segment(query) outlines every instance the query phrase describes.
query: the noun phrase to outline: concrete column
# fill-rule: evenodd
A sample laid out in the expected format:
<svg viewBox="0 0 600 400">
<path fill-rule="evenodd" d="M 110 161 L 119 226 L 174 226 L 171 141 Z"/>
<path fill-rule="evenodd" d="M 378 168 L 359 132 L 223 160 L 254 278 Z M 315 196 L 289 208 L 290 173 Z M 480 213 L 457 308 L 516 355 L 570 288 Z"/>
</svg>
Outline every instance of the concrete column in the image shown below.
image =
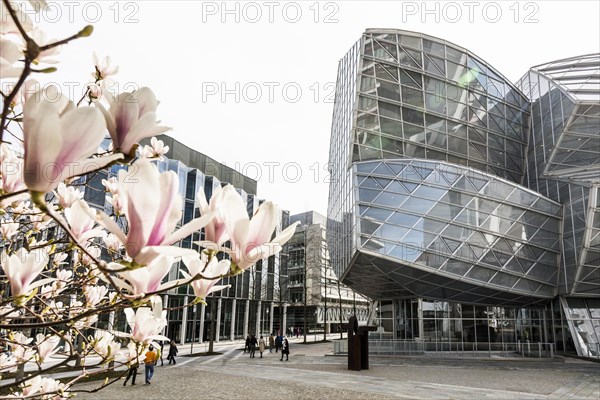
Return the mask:
<svg viewBox="0 0 600 400">
<path fill-rule="evenodd" d="M 199 343 L 203 343 L 203 339 L 205 320 L 205 310 L 206 306 L 203 302 L 203 304 L 201 304 L 200 319 L 200 324 L 199 339 Z"/>
<path fill-rule="evenodd" d="M 235 297 L 232 301 L 231 321 L 230 336 L 230 340 L 235 340 L 235 333 L 236 313 L 236 300 Z"/>
<path fill-rule="evenodd" d="M 419 338 L 424 338 L 424 334 L 423 331 L 424 327 L 423 322 L 423 315 L 422 298 L 418 298 L 418 318 L 419 334 Z"/>
<path fill-rule="evenodd" d="M 260 334 L 261 330 L 261 315 L 262 301 L 260 300 L 258 301 L 257 312 L 257 319 L 256 321 L 255 334 L 257 338 Z"/>
<path fill-rule="evenodd" d="M 283 325 L 281 328 L 281 335 L 283 335 L 288 336 L 286 335 L 287 327 L 287 305 L 286 303 L 283 307 Z"/>
<path fill-rule="evenodd" d="M 216 310 L 216 318 L 215 337 L 215 342 L 219 342 L 220 332 L 221 311 L 222 303 L 222 299 L 218 298 Z"/>
<path fill-rule="evenodd" d="M 187 319 L 188 307 L 184 307 L 183 309 L 182 318 L 182 322 L 181 331 L 180 329 L 181 334 L 180 343 L 183 343 L 182 344 L 186 342 L 186 337 Z M 182 304 L 187 304 L 188 302 L 188 296 L 184 296 L 184 303 Z"/>
<path fill-rule="evenodd" d="M 243 332 L 244 339 L 248 336 L 249 332 L 248 326 L 249 322 L 249 314 L 250 304 L 250 300 L 246 300 L 246 304 L 244 318 L 244 334 Z"/>
<path fill-rule="evenodd" d="M 274 302 L 271 302 L 270 311 L 269 331 L 269 333 L 271 333 L 273 332 L 274 322 Z"/>
</svg>

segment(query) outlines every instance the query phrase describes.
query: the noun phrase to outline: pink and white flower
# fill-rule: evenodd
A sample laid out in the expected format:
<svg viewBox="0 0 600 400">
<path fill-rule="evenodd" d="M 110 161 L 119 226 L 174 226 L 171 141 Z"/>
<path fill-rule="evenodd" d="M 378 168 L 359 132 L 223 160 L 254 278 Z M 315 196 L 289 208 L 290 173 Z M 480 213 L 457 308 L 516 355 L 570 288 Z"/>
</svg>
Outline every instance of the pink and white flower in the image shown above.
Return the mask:
<svg viewBox="0 0 600 400">
<path fill-rule="evenodd" d="M 10 220 L 0 220 L 0 233 L 2 238 L 7 241 L 11 239 L 18 231 L 20 224 L 15 222 L 11 222 Z"/>
<path fill-rule="evenodd" d="M 67 387 L 65 384 L 51 378 L 44 378 L 39 375 L 33 378 L 28 380 L 21 385 L 22 393 L 17 393 L 14 395 L 18 398 L 22 397 L 29 398 L 35 397 L 44 400 L 62 400 L 68 398 L 56 393 L 64 391 Z"/>
<path fill-rule="evenodd" d="M 140 307 L 135 312 L 130 307 L 124 310 L 131 332 L 128 336 L 130 336 L 133 342 L 146 344 L 153 340 L 170 340 L 167 337 L 159 334 L 167 324 L 166 315 L 166 310 L 162 311 L 162 301 L 158 295 L 151 298 L 152 304 L 152 308 L 148 307 Z"/>
<path fill-rule="evenodd" d="M 28 295 L 34 289 L 54 280 L 53 278 L 42 279 L 34 283 L 32 283 L 41 273 L 48 263 L 49 257 L 46 249 L 41 248 L 27 252 L 24 248 L 20 248 L 16 253 L 9 256 L 4 250 L 1 255 L 2 267 L 9 281 L 11 290 L 11 296 L 15 298 Z"/>
<path fill-rule="evenodd" d="M 69 207 L 74 203 L 79 200 L 83 199 L 84 195 L 83 191 L 79 190 L 72 186 L 67 186 L 62 182 L 60 182 L 56 190 L 58 201 L 59 206 L 65 209 Z"/>
<path fill-rule="evenodd" d="M 160 254 L 176 256 L 191 252 L 187 250 L 170 246 L 202 228 L 212 218 L 212 214 L 205 215 L 189 222 L 175 232 L 176 225 L 180 221 L 182 213 L 182 199 L 179 193 L 179 180 L 174 171 L 159 173 L 158 168 L 146 159 L 142 159 L 135 163 L 133 168 L 128 171 L 120 169 L 118 177 L 119 184 L 118 189 L 124 207 L 129 229 L 128 235 L 124 233 L 114 220 L 104 213 L 99 212 L 99 221 L 107 229 L 118 237 L 125 246 L 128 254 L 139 264 L 148 264 Z"/>
<path fill-rule="evenodd" d="M 86 286 L 84 290 L 84 294 L 86 298 L 86 303 L 88 307 L 94 307 L 103 300 L 108 292 L 108 288 L 105 286 Z"/>
<path fill-rule="evenodd" d="M 221 210 L 221 217 L 225 224 L 231 243 L 231 249 L 222 249 L 231 256 L 233 270 L 239 273 L 254 265 L 258 260 L 266 258 L 281 251 L 283 245 L 292 237 L 299 222 L 292 224 L 271 241 L 271 237 L 277 225 L 281 212 L 279 208 L 269 201 L 263 202 L 251 220 L 248 216 L 245 203 L 232 185 L 228 185 L 221 191 L 219 205 Z M 209 247 L 210 243 L 200 242 L 202 246 Z"/>
<path fill-rule="evenodd" d="M 107 331 L 101 330 L 97 330 L 94 334 L 94 340 L 92 341 L 93 349 L 95 352 L 103 358 L 106 359 L 114 357 L 115 353 L 120 349 L 120 343 L 114 340 L 115 336 L 111 333 Z"/>
<path fill-rule="evenodd" d="M 90 208 L 86 202 L 82 200 L 75 201 L 71 207 L 67 208 L 64 212 L 72 234 L 77 242 L 81 244 L 84 244 L 91 239 L 98 237 L 103 237 L 107 234 L 100 228 L 94 228 L 96 211 Z"/>
<path fill-rule="evenodd" d="M 135 145 L 142 139 L 158 135 L 171 129 L 171 128 L 158 125 L 156 113 L 158 102 L 152 90 L 146 87 L 130 93 L 126 92 L 119 95 L 115 98 L 109 98 L 110 106 L 107 111 L 101 104 L 97 105 L 103 113 L 106 120 L 106 124 L 112 139 L 115 149 L 122 152 L 133 156 L 132 151 Z"/>
<path fill-rule="evenodd" d="M 112 75 L 115 75 L 118 71 L 119 67 L 111 65 L 111 59 L 108 55 L 103 58 L 101 60 L 95 52 L 93 54 L 93 60 L 96 71 L 92 75 L 95 80 L 102 80 L 107 78 Z"/>
<path fill-rule="evenodd" d="M 114 254 L 115 254 L 119 253 L 122 247 L 122 244 L 115 234 L 110 233 L 105 237 L 103 239 L 104 242 L 108 251 Z"/>
<path fill-rule="evenodd" d="M 43 363 L 46 359 L 50 357 L 59 351 L 59 347 L 58 347 L 60 340 L 59 336 L 54 335 L 47 337 L 40 333 L 41 334 L 36 335 L 36 339 L 37 345 L 36 344 L 37 351 L 36 358 L 39 363 Z"/>
<path fill-rule="evenodd" d="M 163 141 L 159 140 L 155 137 L 151 137 L 151 145 L 145 145 L 141 152 L 141 157 L 145 158 L 156 159 L 161 161 L 165 160 L 163 156 L 169 151 L 169 146 L 165 146 Z"/>
<path fill-rule="evenodd" d="M 200 274 L 208 278 L 214 277 L 216 279 L 206 279 L 202 278 L 194 280 L 190 284 L 194 291 L 195 296 L 204 302 L 206 297 L 211 293 L 222 290 L 232 285 L 216 285 L 220 279 L 220 276 L 227 274 L 230 268 L 230 260 L 223 260 L 219 261 L 216 257 L 212 257 L 209 263 L 206 254 L 202 253 L 195 256 L 186 256 L 182 258 L 188 270 L 189 274 L 184 271 L 181 271 L 185 278 L 192 279 L 196 277 Z"/>
<path fill-rule="evenodd" d="M 220 187 L 217 187 L 213 192 L 210 203 L 207 202 L 203 189 L 198 191 L 197 197 L 201 214 L 202 215 L 213 213 L 215 217 L 204 227 L 205 233 L 205 240 L 215 244 L 218 246 L 229 240 L 229 236 L 224 219 L 224 214 L 228 212 L 227 206 L 223 196 L 234 196 L 238 193 L 232 194 L 229 190 L 225 191 Z"/>
<path fill-rule="evenodd" d="M 9 343 L 13 354 L 12 355 L 17 361 L 19 363 L 24 363 L 34 357 L 34 351 L 29 344 L 34 340 L 26 336 L 21 332 L 12 332 L 11 337 L 12 343 Z"/>
<path fill-rule="evenodd" d="M 56 189 L 59 183 L 70 177 L 80 175 L 84 172 L 103 167 L 116 159 L 123 158 L 119 154 L 101 158 L 88 159 L 96 150 L 104 138 L 105 126 L 102 115 L 95 107 L 83 107 L 75 108 L 72 103 L 63 101 L 64 97 L 58 94 L 58 101 L 50 101 L 44 97 L 38 101 L 33 96 L 25 103 L 23 121 L 25 158 L 25 167 L 24 180 L 29 190 L 43 194 Z"/>
</svg>

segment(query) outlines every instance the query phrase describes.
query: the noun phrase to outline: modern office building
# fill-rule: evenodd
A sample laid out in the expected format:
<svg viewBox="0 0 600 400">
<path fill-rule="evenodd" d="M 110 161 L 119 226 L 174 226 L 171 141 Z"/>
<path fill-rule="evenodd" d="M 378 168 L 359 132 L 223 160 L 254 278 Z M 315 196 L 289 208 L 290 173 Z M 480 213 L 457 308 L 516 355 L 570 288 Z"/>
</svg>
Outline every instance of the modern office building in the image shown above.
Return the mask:
<svg viewBox="0 0 600 400">
<path fill-rule="evenodd" d="M 168 323 L 164 334 L 180 343 L 189 342 L 200 342 L 209 340 L 211 321 L 215 320 L 215 341 L 241 339 L 250 334 L 257 334 L 269 332 L 279 329 L 285 320 L 276 317 L 280 314 L 284 317 L 287 306 L 286 298 L 281 297 L 283 288 L 280 283 L 282 276 L 282 261 L 286 255 L 285 250 L 278 254 L 257 262 L 250 270 L 234 277 L 222 279 L 220 284 L 232 286 L 206 298 L 208 305 L 199 304 L 187 307 L 182 307 L 194 300 L 193 289 L 187 285 L 171 291 L 164 295 L 163 304 L 171 309 L 167 315 Z M 247 203 L 248 216 L 252 216 L 262 201 L 256 196 L 257 182 L 232 169 L 188 147 L 168 136 L 162 135 L 156 137 L 171 149 L 162 161 L 156 161 L 160 171 L 173 171 L 178 175 L 180 192 L 184 200 L 182 204 L 182 219 L 178 227 L 200 216 L 196 196 L 199 190 L 203 190 L 209 200 L 214 189 L 227 183 L 234 185 Z M 114 166 L 108 171 L 101 171 L 89 180 L 83 197 L 91 206 L 104 210 L 110 215 L 112 211 L 110 204 L 107 200 L 102 180 L 116 175 L 120 166 Z M 185 248 L 199 249 L 195 242 L 203 240 L 203 230 L 183 239 L 178 245 Z M 276 234 L 289 225 L 289 212 L 282 211 Z M 183 277 L 180 273 L 181 262 L 176 262 L 166 280 L 173 280 Z M 127 325 L 122 313 L 114 317 L 114 329 L 125 330 Z M 100 318 L 99 324 L 108 326 L 108 315 Z"/>
<path fill-rule="evenodd" d="M 390 29 L 368 29 L 339 63 L 330 147 L 331 180 L 328 213 L 328 240 L 333 268 L 344 284 L 380 302 L 375 320 L 389 338 L 435 342 L 434 350 L 443 343 L 460 343 L 462 349 L 492 350 L 497 343 L 537 342 L 554 345 L 558 351 L 576 351 L 580 356 L 600 357 L 600 196 L 600 54 L 594 54 L 533 67 L 516 85 L 471 51 L 444 40 L 419 33 Z"/>
<path fill-rule="evenodd" d="M 369 300 L 339 282 L 331 267 L 329 253 L 326 240 L 326 217 L 314 211 L 290 215 L 290 223 L 300 222 L 295 233 L 287 245 L 287 259 L 285 275 L 287 279 L 285 294 L 290 303 L 287 309 L 287 325 L 289 329 L 297 328 L 306 329 L 309 334 L 314 332 L 329 333 L 337 332 L 342 328 L 341 324 L 346 323 L 351 315 L 356 315 L 359 320 L 366 324 L 369 310 Z"/>
</svg>

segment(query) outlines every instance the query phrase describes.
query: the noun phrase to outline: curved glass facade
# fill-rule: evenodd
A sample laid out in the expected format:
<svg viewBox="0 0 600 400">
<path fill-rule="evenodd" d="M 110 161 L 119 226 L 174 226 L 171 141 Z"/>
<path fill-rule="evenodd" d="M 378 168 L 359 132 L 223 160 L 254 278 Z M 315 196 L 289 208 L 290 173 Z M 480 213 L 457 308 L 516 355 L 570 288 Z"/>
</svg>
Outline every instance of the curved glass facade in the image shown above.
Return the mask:
<svg viewBox="0 0 600 400">
<path fill-rule="evenodd" d="M 374 161 L 355 163 L 354 172 L 356 179 L 355 193 L 358 223 L 358 252 L 382 257 L 403 265 L 398 269 L 405 271 L 407 266 L 429 273 L 411 277 L 417 280 L 418 286 L 399 279 L 397 283 L 417 295 L 429 295 L 433 292 L 439 293 L 442 286 L 447 286 L 446 298 L 453 300 L 501 303 L 508 300 L 530 302 L 535 300 L 520 297 L 552 298 L 557 277 L 562 206 L 536 193 L 506 180 L 468 168 L 441 162 L 414 159 Z M 486 299 L 482 298 L 484 293 L 477 290 L 471 295 L 465 290 L 451 294 L 457 281 L 474 289 L 478 286 L 487 288 Z M 394 280 L 394 274 L 406 275 L 390 267 L 384 274 L 386 281 Z M 376 297 L 383 290 L 371 284 L 369 296 Z"/>
</svg>

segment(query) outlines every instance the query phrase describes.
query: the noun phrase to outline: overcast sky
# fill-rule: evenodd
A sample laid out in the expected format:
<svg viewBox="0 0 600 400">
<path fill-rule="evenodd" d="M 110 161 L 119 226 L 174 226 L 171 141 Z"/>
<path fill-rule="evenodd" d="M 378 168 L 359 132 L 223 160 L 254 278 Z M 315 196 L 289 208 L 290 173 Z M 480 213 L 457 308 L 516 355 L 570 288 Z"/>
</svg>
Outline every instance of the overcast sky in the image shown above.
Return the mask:
<svg viewBox="0 0 600 400">
<path fill-rule="evenodd" d="M 313 210 L 325 214 L 327 209 L 327 164 L 334 88 L 338 62 L 366 28 L 397 28 L 421 32 L 448 40 L 477 54 L 515 83 L 531 66 L 557 59 L 600 51 L 599 1 L 543 1 L 453 2 L 367 1 L 299 2 L 277 1 L 237 2 L 167 1 L 146 1 L 56 2 L 40 18 L 41 25 L 52 37 L 63 38 L 91 22 L 95 27 L 94 35 L 64 47 L 58 72 L 47 78 L 61 84 L 78 81 L 82 86 L 71 85 L 79 96 L 89 78 L 92 51 L 111 56 L 121 69 L 115 79 L 122 91 L 144 86 L 152 88 L 161 102 L 158 113 L 163 123 L 173 127 L 172 135 L 179 141 L 258 180 L 258 194 L 295 213 Z"/>
</svg>

